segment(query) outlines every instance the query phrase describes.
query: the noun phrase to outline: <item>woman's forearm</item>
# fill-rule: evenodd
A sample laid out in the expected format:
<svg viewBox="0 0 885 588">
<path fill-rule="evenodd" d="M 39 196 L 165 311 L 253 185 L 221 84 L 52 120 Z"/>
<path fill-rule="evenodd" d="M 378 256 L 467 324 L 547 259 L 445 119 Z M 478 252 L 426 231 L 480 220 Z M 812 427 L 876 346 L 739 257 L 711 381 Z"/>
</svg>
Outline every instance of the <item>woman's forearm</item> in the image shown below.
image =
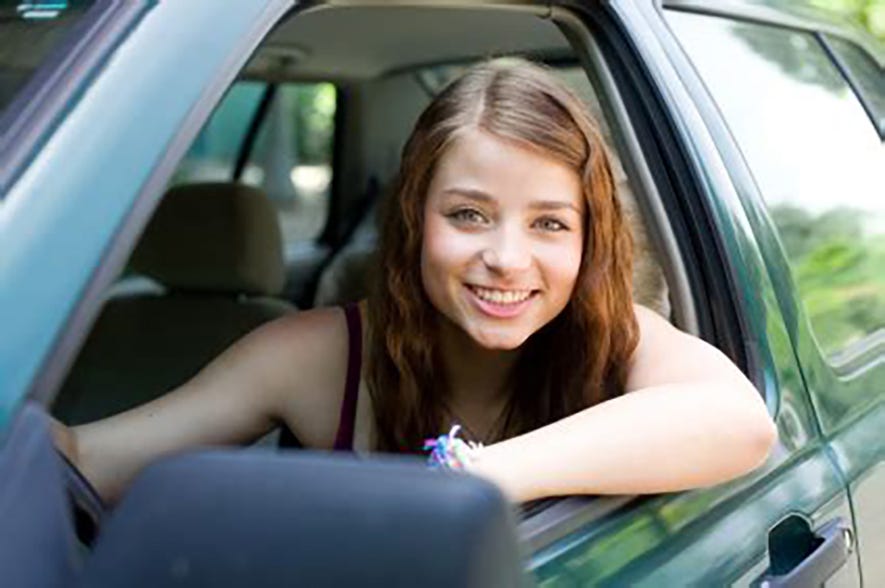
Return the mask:
<svg viewBox="0 0 885 588">
<path fill-rule="evenodd" d="M 578 494 L 635 494 L 667 492 L 711 485 L 740 476 L 763 462 L 776 438 L 775 428 L 755 389 L 724 389 L 724 384 L 712 382 L 659 386 L 638 390 L 595 406 L 557 422 L 520 436 L 483 448 L 471 471 L 497 483 L 513 501 L 525 501 L 546 496 Z"/>
</svg>

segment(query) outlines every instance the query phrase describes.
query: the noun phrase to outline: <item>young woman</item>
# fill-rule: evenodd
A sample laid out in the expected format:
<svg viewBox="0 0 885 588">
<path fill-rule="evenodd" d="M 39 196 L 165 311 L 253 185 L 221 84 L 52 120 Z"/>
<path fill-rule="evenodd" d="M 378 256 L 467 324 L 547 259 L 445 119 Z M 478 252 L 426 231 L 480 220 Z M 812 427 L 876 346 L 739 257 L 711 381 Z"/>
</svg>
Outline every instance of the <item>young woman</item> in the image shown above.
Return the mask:
<svg viewBox="0 0 885 588">
<path fill-rule="evenodd" d="M 467 439 L 485 444 L 466 458 L 464 468 L 497 483 L 511 500 L 524 501 L 550 495 L 666 492 L 719 483 L 750 471 L 765 459 L 777 434 L 758 392 L 723 354 L 631 301 L 631 244 L 614 189 L 608 157 L 597 128 L 578 99 L 539 66 L 522 63 L 477 65 L 445 90 L 422 113 L 404 150 L 398 185 L 383 222 L 377 288 L 367 304 L 346 309 L 319 309 L 294 314 L 259 328 L 226 351 L 189 382 L 160 399 L 109 419 L 72 429 L 57 427 L 59 445 L 106 499 L 115 500 L 138 470 L 159 456 L 201 445 L 248 443 L 282 423 L 308 447 L 419 453 L 425 438 L 439 435 L 458 422 Z"/>
</svg>

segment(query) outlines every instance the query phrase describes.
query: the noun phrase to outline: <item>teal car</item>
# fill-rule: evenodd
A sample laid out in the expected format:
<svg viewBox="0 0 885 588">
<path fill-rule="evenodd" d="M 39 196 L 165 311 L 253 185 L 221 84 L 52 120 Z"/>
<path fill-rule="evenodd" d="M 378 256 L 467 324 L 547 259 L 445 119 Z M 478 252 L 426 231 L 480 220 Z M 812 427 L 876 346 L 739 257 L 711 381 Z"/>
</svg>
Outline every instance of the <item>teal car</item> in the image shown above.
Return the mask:
<svg viewBox="0 0 885 588">
<path fill-rule="evenodd" d="M 883 4 L 778 1 L 697 2 L 690 0 L 229 0 L 0 1 L 0 585 L 7 586 L 665 586 L 885 586 L 885 102 Z M 521 56 L 544 62 L 576 90 L 599 119 L 615 154 L 618 185 L 637 242 L 636 300 L 725 352 L 757 387 L 778 426 L 779 442 L 765 464 L 747 476 L 715 487 L 652 496 L 573 496 L 510 507 L 496 490 L 477 479 L 444 476 L 402 457 L 364 459 L 288 449 L 299 442 L 285 430 L 244 449 L 208 449 L 162 460 L 148 468 L 116 506 L 103 505 L 85 479 L 52 448 L 47 414 L 73 425 L 112 414 L 168 392 L 248 330 L 285 313 L 360 299 L 373 269 L 374 212 L 396 170 L 400 149 L 419 111 L 463 67 L 489 57 Z"/>
</svg>

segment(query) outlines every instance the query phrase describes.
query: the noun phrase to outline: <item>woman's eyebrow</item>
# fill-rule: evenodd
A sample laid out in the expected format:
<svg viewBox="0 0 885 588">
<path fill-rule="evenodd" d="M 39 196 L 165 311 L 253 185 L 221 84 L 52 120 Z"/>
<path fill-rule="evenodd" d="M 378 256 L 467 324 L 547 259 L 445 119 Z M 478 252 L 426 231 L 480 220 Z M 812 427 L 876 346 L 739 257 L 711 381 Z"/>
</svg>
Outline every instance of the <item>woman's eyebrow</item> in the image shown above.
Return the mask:
<svg viewBox="0 0 885 588">
<path fill-rule="evenodd" d="M 443 194 L 451 194 L 458 195 L 482 202 L 489 203 L 493 203 L 495 198 L 482 190 L 471 188 L 451 187 L 443 190 Z M 536 200 L 529 205 L 531 209 L 542 210 L 555 210 L 570 209 L 579 214 L 583 213 L 581 208 L 570 202 L 559 200 Z"/>
<path fill-rule="evenodd" d="M 580 215 L 582 212 L 581 208 L 570 202 L 558 200 L 545 200 L 541 201 L 534 201 L 529 205 L 531 209 L 551 211 L 556 210 L 570 209 Z"/>
<path fill-rule="evenodd" d="M 489 194 L 481 190 L 471 188 L 451 187 L 443 190 L 443 194 L 451 194 L 463 196 L 475 200 L 487 203 L 493 202 L 494 198 Z"/>
</svg>

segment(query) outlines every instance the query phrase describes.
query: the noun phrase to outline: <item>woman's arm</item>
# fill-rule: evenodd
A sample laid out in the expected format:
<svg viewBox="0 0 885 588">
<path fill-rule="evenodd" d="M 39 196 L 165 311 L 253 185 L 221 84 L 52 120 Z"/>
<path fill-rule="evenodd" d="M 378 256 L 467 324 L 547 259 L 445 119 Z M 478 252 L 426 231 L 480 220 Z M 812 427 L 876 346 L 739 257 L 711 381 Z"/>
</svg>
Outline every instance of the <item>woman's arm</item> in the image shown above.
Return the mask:
<svg viewBox="0 0 885 588">
<path fill-rule="evenodd" d="M 484 448 L 470 470 L 496 482 L 513 501 L 525 501 L 546 496 L 578 494 L 635 494 L 669 492 L 716 484 L 743 475 L 763 463 L 776 439 L 776 429 L 758 392 L 729 359 L 709 344 L 681 332 L 648 309 L 637 307 L 641 338 L 633 357 L 627 385 L 628 393 L 531 432 Z"/>
<path fill-rule="evenodd" d="M 200 446 L 243 444 L 255 440 L 281 422 L 287 423 L 307 445 L 319 447 L 331 446 L 340 398 L 335 393 L 344 386 L 340 376 L 344 371 L 347 344 L 343 317 L 338 309 L 326 309 L 291 315 L 264 325 L 237 342 L 181 387 L 153 401 L 120 414 L 90 424 L 69 428 L 56 421 L 53 426 L 56 445 L 83 473 L 104 499 L 113 502 L 118 499 L 131 480 L 145 465 L 162 456 Z"/>
</svg>

